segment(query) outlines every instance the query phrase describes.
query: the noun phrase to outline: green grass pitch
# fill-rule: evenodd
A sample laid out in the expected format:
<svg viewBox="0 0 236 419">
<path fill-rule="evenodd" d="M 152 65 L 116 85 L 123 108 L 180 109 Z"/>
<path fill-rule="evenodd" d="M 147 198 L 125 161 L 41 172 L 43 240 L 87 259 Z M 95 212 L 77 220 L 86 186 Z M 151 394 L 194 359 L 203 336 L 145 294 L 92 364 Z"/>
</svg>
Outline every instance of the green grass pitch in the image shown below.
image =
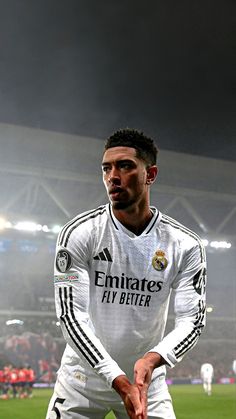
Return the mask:
<svg viewBox="0 0 236 419">
<path fill-rule="evenodd" d="M 177 419 L 231 419 L 236 418 L 236 385 L 220 385 L 218 384 L 213 386 L 212 396 L 205 395 L 201 385 L 177 385 L 169 386 L 170 392 L 172 396 Z M 34 397 L 31 399 L 20 399 L 0 400 L 0 419 L 44 419 L 45 417 L 48 402 L 53 390 L 43 389 L 34 389 Z M 106 419 L 113 419 L 114 417 L 111 413 L 107 415 Z"/>
</svg>

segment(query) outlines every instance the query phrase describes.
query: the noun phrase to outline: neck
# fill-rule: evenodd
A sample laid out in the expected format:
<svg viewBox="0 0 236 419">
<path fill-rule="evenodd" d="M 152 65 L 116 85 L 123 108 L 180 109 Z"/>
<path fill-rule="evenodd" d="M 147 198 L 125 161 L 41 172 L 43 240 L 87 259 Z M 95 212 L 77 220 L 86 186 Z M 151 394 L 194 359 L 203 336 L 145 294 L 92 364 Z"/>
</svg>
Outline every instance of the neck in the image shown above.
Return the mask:
<svg viewBox="0 0 236 419">
<path fill-rule="evenodd" d="M 133 208 L 122 210 L 118 210 L 113 208 L 113 212 L 115 216 L 121 224 L 123 224 L 125 227 L 136 235 L 140 235 L 145 229 L 153 216 L 153 214 L 149 206 L 148 206 L 144 208 Z"/>
</svg>

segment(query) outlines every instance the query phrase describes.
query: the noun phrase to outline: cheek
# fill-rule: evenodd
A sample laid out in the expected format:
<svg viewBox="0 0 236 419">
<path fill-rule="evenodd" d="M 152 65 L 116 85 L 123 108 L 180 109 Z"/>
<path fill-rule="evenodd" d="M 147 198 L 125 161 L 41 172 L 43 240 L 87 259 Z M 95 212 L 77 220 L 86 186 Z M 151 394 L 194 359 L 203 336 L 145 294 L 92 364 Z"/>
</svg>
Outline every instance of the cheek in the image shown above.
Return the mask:
<svg viewBox="0 0 236 419">
<path fill-rule="evenodd" d="M 106 189 L 108 188 L 108 182 L 105 176 L 103 176 L 103 183 Z"/>
<path fill-rule="evenodd" d="M 131 188 L 135 190 L 142 191 L 144 186 L 146 182 L 145 177 L 142 175 L 138 176 L 135 176 L 130 179 L 129 184 Z"/>
</svg>

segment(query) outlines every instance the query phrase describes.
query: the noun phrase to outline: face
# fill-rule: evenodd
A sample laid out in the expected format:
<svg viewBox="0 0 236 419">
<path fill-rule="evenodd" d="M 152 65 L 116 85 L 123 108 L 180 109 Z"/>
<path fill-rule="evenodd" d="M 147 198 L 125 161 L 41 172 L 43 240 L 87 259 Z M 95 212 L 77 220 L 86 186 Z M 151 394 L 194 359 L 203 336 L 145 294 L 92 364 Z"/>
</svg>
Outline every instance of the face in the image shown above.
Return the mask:
<svg viewBox="0 0 236 419">
<path fill-rule="evenodd" d="M 144 161 L 141 160 L 136 157 L 136 149 L 129 147 L 122 147 L 120 146 L 111 148 L 105 151 L 102 162 L 103 180 L 105 186 L 110 200 L 114 209 L 126 209 L 143 199 L 145 199 L 147 192 L 147 169 Z"/>
</svg>

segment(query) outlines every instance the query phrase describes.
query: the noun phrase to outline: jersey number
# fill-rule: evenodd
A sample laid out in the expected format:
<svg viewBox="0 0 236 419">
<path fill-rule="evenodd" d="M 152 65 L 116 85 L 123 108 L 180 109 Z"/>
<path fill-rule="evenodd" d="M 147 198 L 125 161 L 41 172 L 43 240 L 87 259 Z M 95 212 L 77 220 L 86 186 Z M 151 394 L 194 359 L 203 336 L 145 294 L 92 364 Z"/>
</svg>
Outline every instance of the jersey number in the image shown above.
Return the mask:
<svg viewBox="0 0 236 419">
<path fill-rule="evenodd" d="M 53 406 L 52 411 L 54 411 L 55 412 L 57 416 L 56 415 L 56 419 L 60 419 L 61 417 L 61 415 L 59 409 L 55 406 L 57 402 L 58 403 L 63 404 L 65 400 L 65 399 L 60 398 L 56 398 L 56 399 Z"/>
</svg>

